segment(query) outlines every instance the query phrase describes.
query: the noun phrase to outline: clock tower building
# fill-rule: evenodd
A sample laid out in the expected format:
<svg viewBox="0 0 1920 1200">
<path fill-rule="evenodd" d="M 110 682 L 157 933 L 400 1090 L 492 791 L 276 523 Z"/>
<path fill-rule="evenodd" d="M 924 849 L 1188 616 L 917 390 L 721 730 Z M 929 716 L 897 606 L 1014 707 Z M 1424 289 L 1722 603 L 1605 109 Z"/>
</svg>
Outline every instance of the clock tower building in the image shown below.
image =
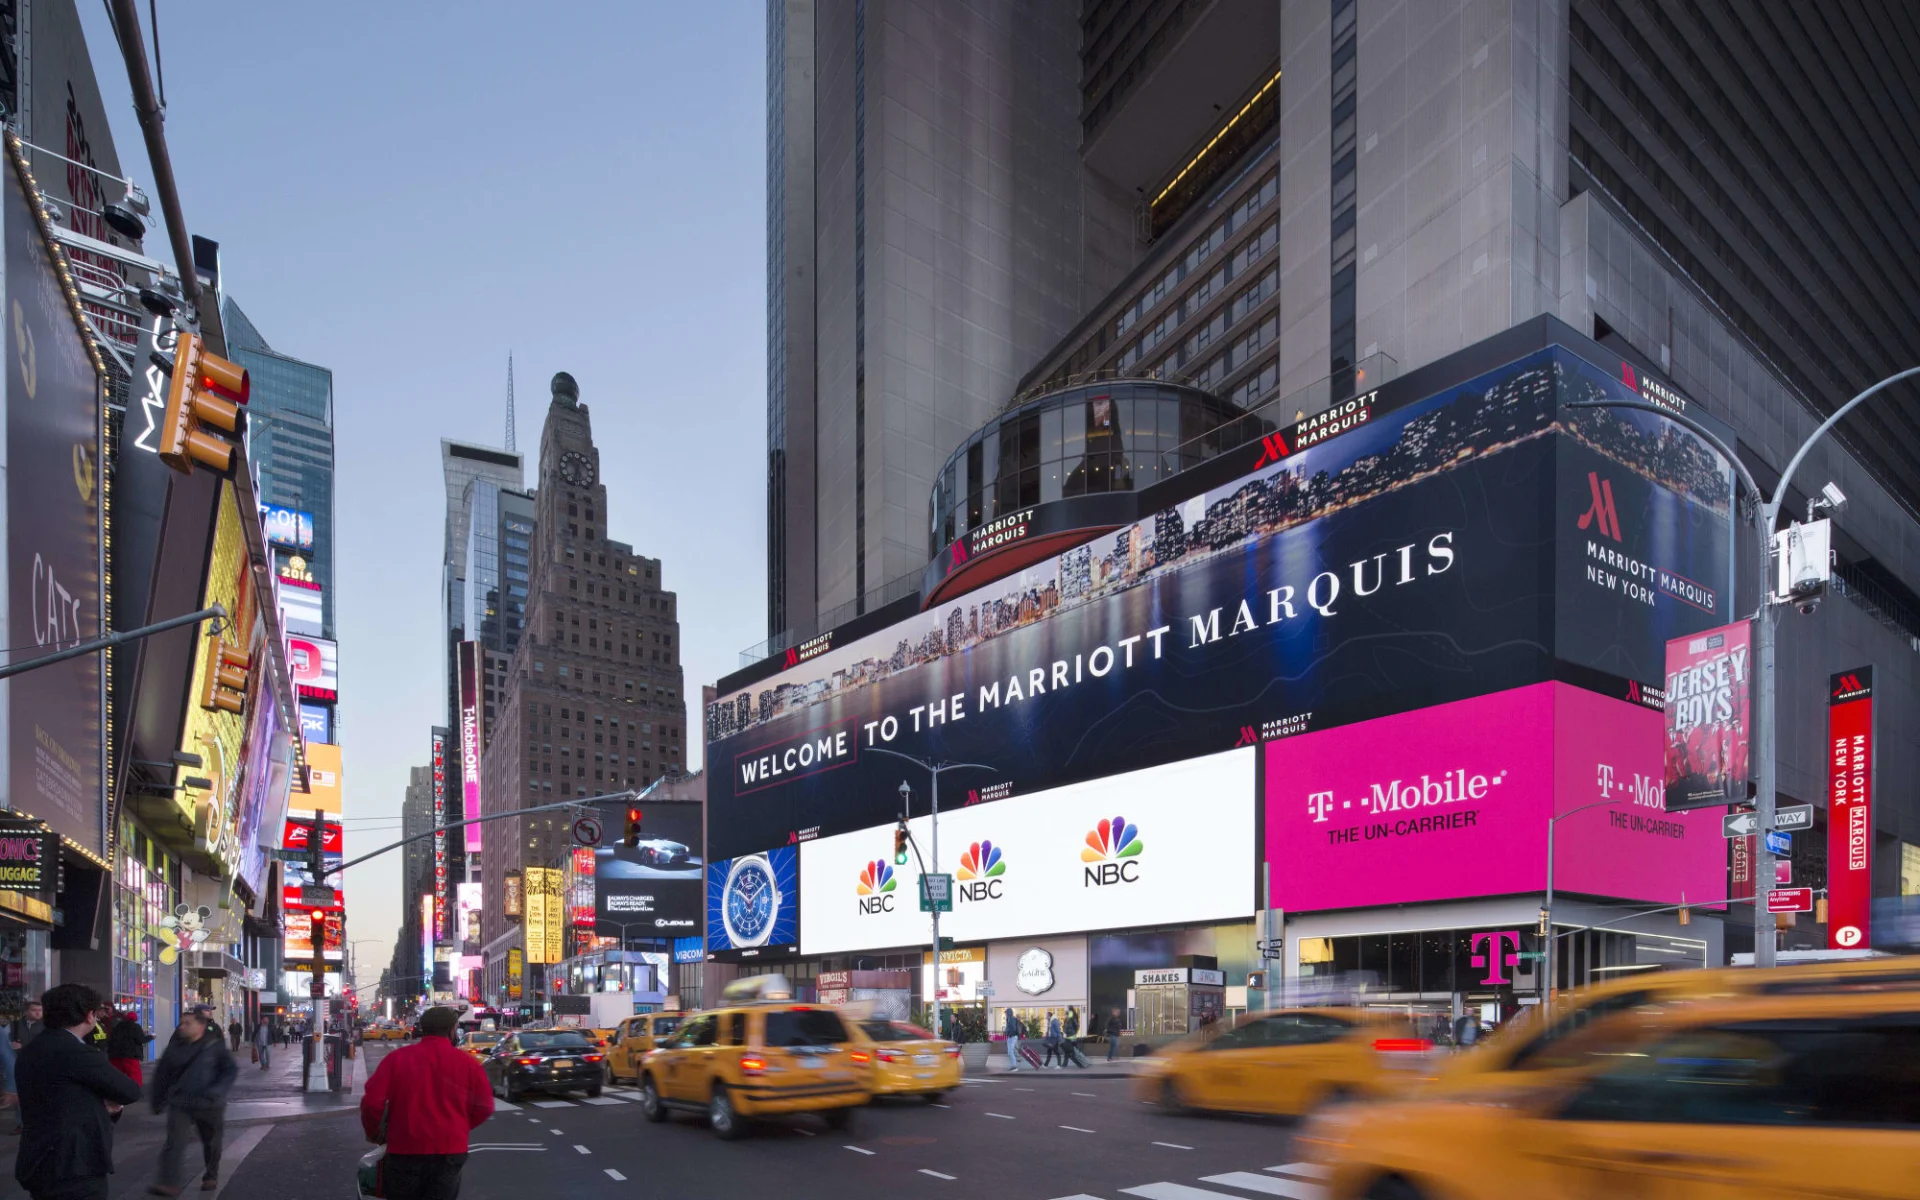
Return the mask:
<svg viewBox="0 0 1920 1200">
<path fill-rule="evenodd" d="M 608 536 L 607 489 L 587 407 L 571 375 L 556 374 L 540 443 L 524 634 L 509 663 L 504 690 L 482 763 L 483 809 L 500 812 L 634 788 L 686 772 L 686 710 L 675 594 L 663 588 L 661 563 Z M 573 844 L 570 815 L 563 810 L 490 825 L 484 844 L 483 933 L 487 996 L 494 1002 L 514 1003 L 506 994 L 508 950 L 520 948 L 529 967 L 521 1002 L 531 1000 L 537 967 L 553 958 L 548 947 L 531 945 L 526 925 L 503 911 L 506 875 L 541 867 L 564 868 Z M 575 954 L 592 929 L 571 925 L 571 906 L 561 905 L 561 957 Z M 610 804 L 599 811 L 617 834 L 620 809 Z"/>
</svg>

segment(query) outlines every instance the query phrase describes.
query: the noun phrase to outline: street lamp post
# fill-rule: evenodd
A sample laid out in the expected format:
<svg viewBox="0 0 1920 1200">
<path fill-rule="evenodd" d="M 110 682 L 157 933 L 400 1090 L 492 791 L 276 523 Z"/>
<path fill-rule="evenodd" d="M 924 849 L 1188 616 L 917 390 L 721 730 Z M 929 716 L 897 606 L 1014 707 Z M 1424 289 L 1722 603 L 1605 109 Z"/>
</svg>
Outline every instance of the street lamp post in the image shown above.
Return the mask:
<svg viewBox="0 0 1920 1200">
<path fill-rule="evenodd" d="M 1588 803 L 1548 817 L 1545 892 L 1542 914 L 1545 951 L 1541 1004 L 1543 1008 L 1550 1010 L 1554 985 L 1556 961 L 1553 925 L 1553 911 L 1555 887 L 1555 834 L 1558 821 L 1587 810 L 1616 804 L 1616 800 L 1608 799 Z"/>
<path fill-rule="evenodd" d="M 984 764 L 948 762 L 935 764 L 906 754 L 871 746 L 868 752 L 892 756 L 917 765 L 928 772 L 931 778 L 930 847 L 933 861 L 931 872 L 923 859 L 921 863 L 922 892 L 928 887 L 924 881 L 927 875 L 938 872 L 938 788 L 940 775 L 948 770 L 965 769 L 994 770 Z M 936 1036 L 940 1035 L 939 967 L 940 963 L 939 908 L 929 895 L 929 907 L 932 913 L 932 981 L 931 996 L 933 1031 Z M 902 829 L 910 816 L 910 786 L 903 780 L 900 789 L 902 799 Z M 917 842 L 913 847 L 917 858 L 919 853 Z"/>
<path fill-rule="evenodd" d="M 1569 408 L 1629 408 L 1651 412 L 1681 425 L 1704 438 L 1727 459 L 1756 498 L 1757 569 L 1759 588 L 1754 615 L 1755 673 L 1753 770 L 1758 828 L 1754 873 L 1754 966 L 1776 966 L 1776 940 L 1767 903 L 1774 882 L 1774 854 L 1766 847 L 1765 834 L 1774 830 L 1776 801 L 1776 604 L 1769 572 L 1774 531 L 1794 473 L 1814 444 L 1856 407 L 1893 383 L 1920 375 L 1920 366 L 1895 373 L 1868 387 L 1833 412 L 1796 450 L 1781 473 L 1770 498 L 1758 486 L 1735 452 L 1714 434 L 1689 416 L 1642 401 L 1597 400 L 1572 404 Z"/>
</svg>

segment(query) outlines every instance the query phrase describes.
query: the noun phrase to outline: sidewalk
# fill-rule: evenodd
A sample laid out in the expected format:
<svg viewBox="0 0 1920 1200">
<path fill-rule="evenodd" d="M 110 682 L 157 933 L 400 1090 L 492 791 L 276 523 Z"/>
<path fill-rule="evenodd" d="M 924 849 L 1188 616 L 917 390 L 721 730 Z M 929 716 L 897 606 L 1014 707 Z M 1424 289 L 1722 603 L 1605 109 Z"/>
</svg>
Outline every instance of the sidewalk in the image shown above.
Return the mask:
<svg viewBox="0 0 1920 1200">
<path fill-rule="evenodd" d="M 1132 1078 L 1147 1072 L 1159 1061 L 1152 1056 L 1117 1058 L 1110 1061 L 1083 1048 L 1088 1054 L 1089 1064 L 1087 1068 L 1070 1067 L 1033 1069 L 1023 1061 L 1016 1072 L 1009 1065 L 1003 1043 L 995 1043 L 984 1070 L 968 1073 L 974 1078 L 1016 1075 L 1024 1077 L 1113 1078 Z"/>
</svg>

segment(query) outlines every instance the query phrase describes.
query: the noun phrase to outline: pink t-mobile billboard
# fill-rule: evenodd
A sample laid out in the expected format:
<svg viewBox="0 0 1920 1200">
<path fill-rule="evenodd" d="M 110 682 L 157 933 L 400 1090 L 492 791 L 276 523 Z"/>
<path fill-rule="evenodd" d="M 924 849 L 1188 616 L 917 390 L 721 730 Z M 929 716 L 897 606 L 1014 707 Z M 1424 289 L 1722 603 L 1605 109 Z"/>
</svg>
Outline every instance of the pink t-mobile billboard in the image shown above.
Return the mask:
<svg viewBox="0 0 1920 1200">
<path fill-rule="evenodd" d="M 1293 912 L 1431 901 L 1537 891 L 1545 886 L 1548 818 L 1589 804 L 1611 801 L 1559 821 L 1556 834 L 1556 890 L 1662 904 L 1722 899 L 1727 856 L 1718 811 L 1664 813 L 1662 713 L 1556 682 L 1539 684 L 1264 744 L 1266 846 L 1274 906 Z"/>
</svg>

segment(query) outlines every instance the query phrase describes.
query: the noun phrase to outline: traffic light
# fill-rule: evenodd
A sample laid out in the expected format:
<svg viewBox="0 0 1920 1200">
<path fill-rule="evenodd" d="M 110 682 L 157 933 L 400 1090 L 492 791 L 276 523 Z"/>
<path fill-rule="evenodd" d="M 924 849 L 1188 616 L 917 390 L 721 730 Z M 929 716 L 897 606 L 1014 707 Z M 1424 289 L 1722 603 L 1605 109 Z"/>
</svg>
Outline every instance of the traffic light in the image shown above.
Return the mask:
<svg viewBox="0 0 1920 1200">
<path fill-rule="evenodd" d="M 905 865 L 908 860 L 908 835 L 904 822 L 896 828 L 894 835 L 894 861 L 896 865 Z"/>
<path fill-rule="evenodd" d="M 317 956 L 322 956 L 325 948 L 327 913 L 323 910 L 316 909 L 311 912 L 310 921 L 311 948 Z"/>
<path fill-rule="evenodd" d="M 1828 923 L 1828 898 L 1820 895 L 1815 902 L 1815 923 L 1824 925 Z"/>
<path fill-rule="evenodd" d="M 641 809 L 637 807 L 629 807 L 626 811 L 623 844 L 628 847 L 636 847 L 642 831 L 643 814 Z"/>
<path fill-rule="evenodd" d="M 1543 906 L 1539 909 L 1537 931 L 1540 937 L 1547 938 L 1551 936 L 1551 914 L 1549 909 Z"/>
<path fill-rule="evenodd" d="M 1690 907 L 1683 905 L 1678 909 L 1677 922 L 1680 926 L 1688 926 L 1690 923 Z"/>
<path fill-rule="evenodd" d="M 234 444 L 210 429 L 232 434 L 239 432 L 239 406 L 248 402 L 250 386 L 247 370 L 206 350 L 201 335 L 182 332 L 178 338 L 172 363 L 157 355 L 155 362 L 166 365 L 171 377 L 165 414 L 161 423 L 158 455 L 169 467 L 182 473 L 191 473 L 195 461 L 222 473 L 229 469 Z"/>
<path fill-rule="evenodd" d="M 250 660 L 250 656 L 236 647 L 230 646 L 223 639 L 217 641 L 210 663 L 201 702 L 202 708 L 238 714 L 243 710 Z"/>
</svg>

